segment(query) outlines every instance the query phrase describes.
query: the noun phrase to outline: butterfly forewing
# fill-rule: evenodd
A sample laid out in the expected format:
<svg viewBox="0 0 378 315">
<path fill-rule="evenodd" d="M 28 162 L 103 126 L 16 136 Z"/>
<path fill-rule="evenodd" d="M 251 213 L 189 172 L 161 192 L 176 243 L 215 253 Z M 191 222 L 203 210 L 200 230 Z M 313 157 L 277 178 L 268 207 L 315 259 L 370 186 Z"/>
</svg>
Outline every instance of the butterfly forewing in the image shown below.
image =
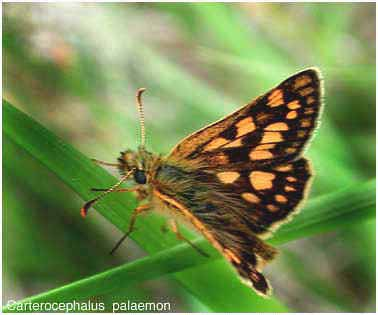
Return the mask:
<svg viewBox="0 0 378 315">
<path fill-rule="evenodd" d="M 264 95 L 259 97 L 238 111 L 190 136 L 177 145 L 170 155 L 171 158 L 191 160 L 208 168 L 223 166 L 224 167 L 247 162 L 255 165 L 266 164 L 280 164 L 298 157 L 315 127 L 319 113 L 321 89 L 317 70 L 311 69 L 301 72 L 291 77 Z"/>
</svg>

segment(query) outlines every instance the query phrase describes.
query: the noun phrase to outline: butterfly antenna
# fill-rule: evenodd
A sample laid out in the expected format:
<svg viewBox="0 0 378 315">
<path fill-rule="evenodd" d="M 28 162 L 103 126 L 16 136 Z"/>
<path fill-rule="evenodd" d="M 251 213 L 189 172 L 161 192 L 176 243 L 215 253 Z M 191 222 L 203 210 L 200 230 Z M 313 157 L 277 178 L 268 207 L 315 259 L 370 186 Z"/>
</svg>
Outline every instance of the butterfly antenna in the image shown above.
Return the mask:
<svg viewBox="0 0 378 315">
<path fill-rule="evenodd" d="M 137 109 L 138 109 L 140 123 L 141 141 L 141 142 L 140 146 L 143 147 L 145 146 L 145 122 L 143 106 L 141 99 L 143 92 L 147 89 L 143 88 L 139 88 L 137 91 L 136 96 Z"/>
<path fill-rule="evenodd" d="M 94 205 L 95 203 L 106 195 L 112 192 L 113 191 L 129 177 L 134 171 L 134 169 L 131 170 L 123 176 L 121 178 L 119 181 L 107 190 L 95 198 L 85 203 L 80 212 L 82 217 L 86 217 L 87 214 L 90 207 Z"/>
</svg>

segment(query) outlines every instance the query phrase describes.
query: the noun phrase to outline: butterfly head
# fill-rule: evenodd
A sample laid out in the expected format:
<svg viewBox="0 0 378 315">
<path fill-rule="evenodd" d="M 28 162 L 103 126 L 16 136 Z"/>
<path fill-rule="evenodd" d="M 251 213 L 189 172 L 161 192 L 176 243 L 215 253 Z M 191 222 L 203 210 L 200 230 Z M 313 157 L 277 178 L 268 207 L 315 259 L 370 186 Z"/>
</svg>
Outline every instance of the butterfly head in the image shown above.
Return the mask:
<svg viewBox="0 0 378 315">
<path fill-rule="evenodd" d="M 119 165 L 119 170 L 122 174 L 126 174 L 131 171 L 133 175 L 134 181 L 138 184 L 146 184 L 148 181 L 147 176 L 148 166 L 151 159 L 151 153 L 147 152 L 143 147 L 139 147 L 138 151 L 127 150 L 121 153 L 121 155 L 118 159 Z"/>
</svg>

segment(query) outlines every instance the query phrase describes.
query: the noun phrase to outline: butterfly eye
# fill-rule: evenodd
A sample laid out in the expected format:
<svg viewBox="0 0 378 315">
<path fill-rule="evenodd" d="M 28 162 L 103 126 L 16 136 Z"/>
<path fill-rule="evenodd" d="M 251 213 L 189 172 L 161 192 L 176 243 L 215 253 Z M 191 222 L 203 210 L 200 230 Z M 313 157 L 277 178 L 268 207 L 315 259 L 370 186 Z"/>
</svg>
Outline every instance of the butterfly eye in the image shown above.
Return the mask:
<svg viewBox="0 0 378 315">
<path fill-rule="evenodd" d="M 137 169 L 134 173 L 134 180 L 139 184 L 146 184 L 147 179 L 146 178 L 145 171 Z"/>
</svg>

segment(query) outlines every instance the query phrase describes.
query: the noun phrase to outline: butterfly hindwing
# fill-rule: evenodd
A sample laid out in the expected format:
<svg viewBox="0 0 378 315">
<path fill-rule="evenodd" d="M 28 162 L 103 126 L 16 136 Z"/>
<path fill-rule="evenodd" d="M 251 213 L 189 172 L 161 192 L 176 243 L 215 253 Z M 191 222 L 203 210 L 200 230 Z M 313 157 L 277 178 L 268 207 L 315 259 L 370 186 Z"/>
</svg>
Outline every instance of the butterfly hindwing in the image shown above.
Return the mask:
<svg viewBox="0 0 378 315">
<path fill-rule="evenodd" d="M 223 166 L 227 167 L 236 163 L 243 163 L 247 162 L 255 165 L 266 164 L 280 164 L 298 157 L 306 143 L 311 136 L 316 124 L 320 109 L 321 89 L 319 75 L 315 69 L 309 69 L 292 76 L 264 95 L 259 97 L 241 109 L 221 120 L 197 132 L 185 139 L 175 147 L 170 156 L 173 158 L 191 160 L 209 168 Z"/>
</svg>

